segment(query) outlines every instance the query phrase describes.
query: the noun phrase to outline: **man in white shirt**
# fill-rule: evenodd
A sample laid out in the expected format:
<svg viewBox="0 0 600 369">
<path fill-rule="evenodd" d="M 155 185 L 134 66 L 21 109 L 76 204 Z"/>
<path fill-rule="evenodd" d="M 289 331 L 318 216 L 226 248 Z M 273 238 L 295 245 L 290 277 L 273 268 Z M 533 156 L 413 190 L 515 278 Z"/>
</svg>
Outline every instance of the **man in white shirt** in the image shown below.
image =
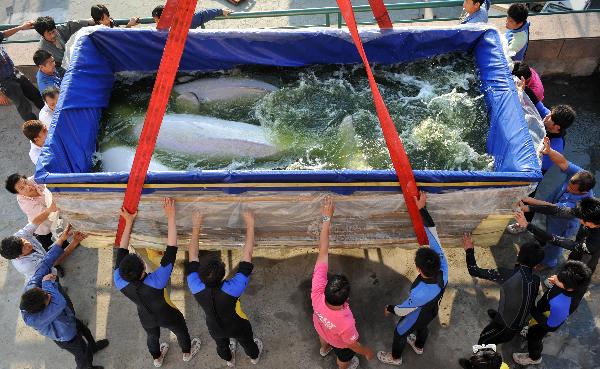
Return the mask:
<svg viewBox="0 0 600 369">
<path fill-rule="evenodd" d="M 59 93 L 59 88 L 55 86 L 50 86 L 42 91 L 42 97 L 45 103 L 44 107 L 40 111 L 39 116 L 39 120 L 45 123 L 46 127 L 49 127 L 50 125 L 55 108 L 58 101 Z"/>
<path fill-rule="evenodd" d="M 29 155 L 35 167 L 40 155 L 48 133 L 47 125 L 40 120 L 30 120 L 23 123 L 22 127 L 22 131 L 25 136 L 30 140 L 30 148 Z"/>
</svg>

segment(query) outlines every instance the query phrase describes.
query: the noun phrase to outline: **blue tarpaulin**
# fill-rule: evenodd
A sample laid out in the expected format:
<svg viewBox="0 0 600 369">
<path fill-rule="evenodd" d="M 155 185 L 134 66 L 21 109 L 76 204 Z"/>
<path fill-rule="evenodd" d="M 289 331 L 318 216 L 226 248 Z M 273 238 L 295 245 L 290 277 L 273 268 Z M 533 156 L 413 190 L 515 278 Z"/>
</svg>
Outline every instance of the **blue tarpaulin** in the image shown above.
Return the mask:
<svg viewBox="0 0 600 369">
<path fill-rule="evenodd" d="M 491 27 L 466 25 L 448 28 L 404 28 L 396 30 L 362 30 L 361 35 L 370 62 L 384 64 L 403 62 L 453 52 L 473 52 L 490 120 L 487 150 L 495 159 L 495 172 L 415 170 L 416 181 L 430 184 L 447 183 L 445 189 L 485 185 L 500 186 L 541 180 L 539 164 L 497 31 Z M 102 109 L 107 107 L 114 82 L 114 74 L 120 72 L 155 72 L 158 68 L 167 36 L 167 32 L 148 29 L 125 29 L 98 27 L 76 41 L 69 66 L 61 86 L 61 93 L 46 142 L 36 168 L 36 180 L 41 183 L 80 184 L 122 184 L 127 182 L 128 173 L 90 173 Z M 295 67 L 316 64 L 358 64 L 360 59 L 347 31 L 333 29 L 310 29 L 306 30 L 190 30 L 180 67 L 180 71 L 205 71 L 229 69 L 242 65 L 266 65 Z M 146 183 L 173 184 L 198 183 L 221 184 L 242 183 L 295 183 L 294 190 L 302 189 L 301 183 L 328 183 L 327 189 L 336 190 L 332 183 L 357 183 L 356 187 L 346 186 L 337 192 L 350 192 L 358 189 L 399 190 L 398 186 L 363 186 L 358 182 L 396 182 L 395 172 L 388 170 L 358 171 L 353 170 L 319 171 L 198 171 L 181 172 L 149 172 Z M 237 192 L 245 190 L 244 186 L 234 188 Z M 68 191 L 76 190 L 76 186 L 69 186 Z M 85 190 L 100 191 L 100 187 Z"/>
</svg>

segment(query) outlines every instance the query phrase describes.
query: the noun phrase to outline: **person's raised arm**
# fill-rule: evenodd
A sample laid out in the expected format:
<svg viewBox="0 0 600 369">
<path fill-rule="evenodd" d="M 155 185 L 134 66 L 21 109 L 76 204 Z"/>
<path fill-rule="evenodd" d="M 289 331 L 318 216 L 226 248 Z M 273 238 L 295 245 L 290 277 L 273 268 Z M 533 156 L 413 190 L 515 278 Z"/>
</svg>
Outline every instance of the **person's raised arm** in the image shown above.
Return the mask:
<svg viewBox="0 0 600 369">
<path fill-rule="evenodd" d="M 120 216 L 124 219 L 125 225 L 122 236 L 120 241 L 119 248 L 124 249 L 128 249 L 131 234 L 134 221 L 137 215 L 137 212 L 133 213 L 130 213 L 123 207 L 120 212 Z"/>
<path fill-rule="evenodd" d="M 192 232 L 188 249 L 188 259 L 190 262 L 199 261 L 198 255 L 199 251 L 198 252 L 199 246 L 199 240 L 203 218 L 203 214 L 199 211 L 194 211 L 192 219 Z"/>
<path fill-rule="evenodd" d="M 6 30 L 2 31 L 4 38 L 7 38 L 13 35 L 22 30 L 28 30 L 33 28 L 34 22 L 32 21 L 27 21 L 25 22 L 19 26 Z"/>
<path fill-rule="evenodd" d="M 484 269 L 477 266 L 475 255 L 475 246 L 470 233 L 465 233 L 463 236 L 463 247 L 465 251 L 466 255 L 466 259 L 467 267 L 469 273 L 472 277 L 476 277 L 492 281 L 500 282 L 504 281 L 504 276 L 499 270 L 495 269 Z"/>
<path fill-rule="evenodd" d="M 167 218 L 168 229 L 167 246 L 172 246 L 177 247 L 177 239 L 176 216 L 175 203 L 174 199 L 166 197 L 163 201 L 163 207 L 165 214 Z"/>
<path fill-rule="evenodd" d="M 322 262 L 328 262 L 329 237 L 331 222 L 334 212 L 334 203 L 332 197 L 327 195 L 322 202 L 321 215 L 322 213 L 322 226 L 320 236 L 319 252 L 317 260 L 317 263 Z"/>
<path fill-rule="evenodd" d="M 55 202 L 56 201 L 52 201 L 51 205 L 45 210 L 40 213 L 31 220 L 31 223 L 37 226 L 38 226 L 48 219 L 49 215 L 54 212 L 58 211 L 58 208 Z"/>
<path fill-rule="evenodd" d="M 520 227 L 526 228 L 530 232 L 531 232 L 538 241 L 543 244 L 550 242 L 559 247 L 569 250 L 573 250 L 581 247 L 581 242 L 567 238 L 554 235 L 528 222 L 521 210 L 519 210 L 514 212 L 515 218 Z"/>
<path fill-rule="evenodd" d="M 253 212 L 249 209 L 244 209 L 243 215 L 244 221 L 246 225 L 246 238 L 242 253 L 242 261 L 251 262 L 254 247 L 255 243 L 255 216 Z"/>
<path fill-rule="evenodd" d="M 80 244 L 84 239 L 88 237 L 89 236 L 85 233 L 79 231 L 75 231 L 73 234 L 73 238 L 71 243 L 64 249 L 64 253 L 58 258 L 54 264 L 56 267 L 56 265 L 60 265 Z"/>
<path fill-rule="evenodd" d="M 569 167 L 569 161 L 560 153 L 552 148 L 551 145 L 550 138 L 546 136 L 543 141 L 543 148 L 541 151 L 541 153 L 548 156 L 554 164 L 558 166 L 564 173 Z"/>
</svg>

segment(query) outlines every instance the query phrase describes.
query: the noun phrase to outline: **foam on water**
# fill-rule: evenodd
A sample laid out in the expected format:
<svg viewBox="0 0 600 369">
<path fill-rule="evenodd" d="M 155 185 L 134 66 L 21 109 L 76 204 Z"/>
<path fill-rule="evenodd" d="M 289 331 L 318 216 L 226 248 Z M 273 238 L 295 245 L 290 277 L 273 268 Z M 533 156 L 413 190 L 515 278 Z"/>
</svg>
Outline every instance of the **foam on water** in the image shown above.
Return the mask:
<svg viewBox="0 0 600 369">
<path fill-rule="evenodd" d="M 222 119 L 262 125 L 270 140 L 279 147 L 280 153 L 271 157 L 258 159 L 235 158 L 229 161 L 177 154 L 164 149 L 156 152 L 154 157 L 164 164 L 175 169 L 384 169 L 392 167 L 374 107 L 370 90 L 363 67 L 358 64 L 293 68 L 246 67 L 230 71 L 194 74 L 195 78 L 239 76 L 261 80 L 278 86 L 279 90 L 260 97 L 231 102 L 215 102 L 202 104 L 197 111 L 180 111 L 173 101 L 169 104 L 168 112 L 182 112 L 206 115 Z M 446 169 L 491 170 L 494 159 L 484 152 L 489 125 L 476 71 L 471 58 L 461 54 L 451 54 L 416 62 L 391 65 L 374 65 L 374 73 L 383 97 L 415 169 Z M 116 145 L 136 145 L 137 139 L 132 133 L 132 116 L 143 114 L 150 95 L 152 77 L 129 82 L 125 79 L 118 82 L 109 107 L 103 120 L 99 140 L 101 149 Z"/>
</svg>

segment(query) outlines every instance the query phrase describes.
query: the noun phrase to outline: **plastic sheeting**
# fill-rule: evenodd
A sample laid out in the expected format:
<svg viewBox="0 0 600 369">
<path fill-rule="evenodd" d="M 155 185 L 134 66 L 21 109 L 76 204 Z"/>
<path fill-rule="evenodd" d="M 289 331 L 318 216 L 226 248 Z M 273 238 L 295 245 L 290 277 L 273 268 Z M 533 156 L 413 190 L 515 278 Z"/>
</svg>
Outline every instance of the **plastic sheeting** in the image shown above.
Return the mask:
<svg viewBox="0 0 600 369">
<path fill-rule="evenodd" d="M 367 54 L 371 62 L 384 64 L 402 62 L 455 51 L 473 52 L 490 118 L 490 131 L 487 142 L 488 152 L 495 157 L 495 172 L 415 171 L 417 181 L 432 183 L 447 182 L 457 183 L 458 188 L 468 187 L 471 182 L 493 182 L 492 186 L 499 186 L 498 182 L 531 182 L 540 180 L 539 164 L 502 48 L 500 36 L 496 30 L 487 26 L 466 25 L 448 28 L 406 28 L 398 30 L 362 30 L 361 34 Z M 119 29 L 99 28 L 76 39 L 68 70 L 61 87 L 61 93 L 46 142 L 36 168 L 36 180 L 43 183 L 125 183 L 129 173 L 90 173 L 101 110 L 107 106 L 114 80 L 114 72 L 153 72 L 158 68 L 167 33 L 146 29 Z M 206 71 L 232 68 L 243 64 L 287 66 L 303 66 L 312 64 L 359 63 L 360 59 L 346 31 L 331 29 L 312 29 L 308 30 L 249 30 L 191 31 L 180 66 L 181 71 Z M 149 173 L 146 183 L 242 183 L 246 181 L 264 183 L 330 182 L 364 182 L 395 181 L 393 171 L 349 171 L 288 171 L 251 172 L 221 171 L 163 172 Z M 79 186 L 87 191 L 105 191 L 111 187 L 102 188 Z M 398 186 L 383 186 L 377 190 L 398 191 Z M 342 187 L 341 192 L 366 188 L 358 183 L 356 188 Z M 233 191 L 240 192 L 252 188 L 236 187 Z"/>
</svg>

